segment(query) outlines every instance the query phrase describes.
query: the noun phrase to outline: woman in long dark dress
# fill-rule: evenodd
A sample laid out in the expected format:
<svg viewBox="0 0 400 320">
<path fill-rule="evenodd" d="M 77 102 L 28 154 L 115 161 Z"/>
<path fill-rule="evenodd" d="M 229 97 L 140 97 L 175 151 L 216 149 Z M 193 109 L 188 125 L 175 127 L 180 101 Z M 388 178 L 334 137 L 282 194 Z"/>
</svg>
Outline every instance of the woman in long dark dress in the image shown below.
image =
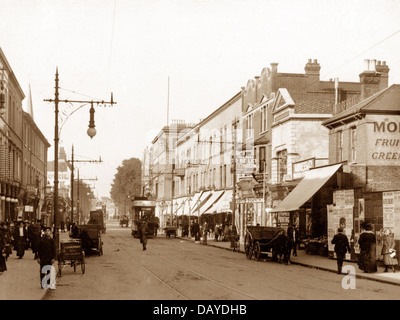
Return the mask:
<svg viewBox="0 0 400 320">
<path fill-rule="evenodd" d="M 377 272 L 376 253 L 376 237 L 374 233 L 370 224 L 366 224 L 364 227 L 364 231 L 361 233 L 359 238 L 360 254 L 358 264 L 360 269 L 364 271 L 364 273 L 372 273 Z"/>
</svg>

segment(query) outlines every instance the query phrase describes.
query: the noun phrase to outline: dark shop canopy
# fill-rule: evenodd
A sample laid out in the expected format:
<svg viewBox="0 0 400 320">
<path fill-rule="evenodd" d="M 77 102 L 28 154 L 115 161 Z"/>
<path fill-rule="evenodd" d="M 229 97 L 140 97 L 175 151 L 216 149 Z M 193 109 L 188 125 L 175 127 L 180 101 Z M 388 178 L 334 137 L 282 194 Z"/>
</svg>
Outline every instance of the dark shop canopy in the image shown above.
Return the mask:
<svg viewBox="0 0 400 320">
<path fill-rule="evenodd" d="M 285 212 L 296 211 L 310 199 L 321 189 L 338 170 L 343 164 L 336 164 L 334 165 L 321 167 L 319 168 L 311 169 L 305 173 L 305 175 L 303 179 L 289 194 L 277 207 L 270 210 L 270 212 Z"/>
</svg>

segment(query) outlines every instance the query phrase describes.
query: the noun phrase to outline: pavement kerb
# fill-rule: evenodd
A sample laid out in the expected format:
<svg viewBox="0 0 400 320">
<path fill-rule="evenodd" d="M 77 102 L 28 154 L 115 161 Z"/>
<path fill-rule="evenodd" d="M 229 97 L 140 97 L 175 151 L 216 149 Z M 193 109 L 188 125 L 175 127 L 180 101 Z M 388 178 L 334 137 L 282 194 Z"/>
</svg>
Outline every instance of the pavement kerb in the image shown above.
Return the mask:
<svg viewBox="0 0 400 320">
<path fill-rule="evenodd" d="M 382 283 L 387 284 L 398 286 L 400 286 L 400 283 L 392 281 L 374 277 L 372 273 L 371 276 L 357 273 L 356 275 L 356 279 L 360 279 L 374 281 Z M 330 272 L 333 273 L 337 273 L 337 269 L 336 268 L 334 269 L 325 267 L 317 266 L 308 263 L 292 261 L 290 263 L 294 265 L 297 265 L 308 268 L 313 269 Z M 217 245 L 213 243 L 213 240 L 209 241 L 208 240 L 206 246 L 210 246 L 230 251 L 232 250 L 228 247 L 224 247 Z M 181 237 L 178 236 L 177 239 L 179 239 L 187 241 L 194 242 L 194 240 L 189 238 Z M 242 250 L 238 252 L 241 253 L 245 254 L 246 253 Z M 344 277 L 347 274 L 343 274 Z"/>
</svg>

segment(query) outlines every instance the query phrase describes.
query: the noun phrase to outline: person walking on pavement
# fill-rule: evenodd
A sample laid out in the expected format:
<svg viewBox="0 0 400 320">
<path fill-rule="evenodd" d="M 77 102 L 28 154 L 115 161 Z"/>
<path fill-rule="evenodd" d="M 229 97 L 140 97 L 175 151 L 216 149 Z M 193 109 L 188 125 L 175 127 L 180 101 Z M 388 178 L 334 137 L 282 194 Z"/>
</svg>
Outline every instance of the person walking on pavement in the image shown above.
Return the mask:
<svg viewBox="0 0 400 320">
<path fill-rule="evenodd" d="M 147 221 L 144 220 L 140 222 L 139 231 L 140 242 L 141 242 L 143 247 L 143 251 L 147 250 L 146 249 L 147 243 L 147 236 L 146 234 L 148 225 Z"/>
<path fill-rule="evenodd" d="M 203 245 L 207 245 L 208 229 L 208 223 L 205 221 L 203 225 L 202 231 L 203 239 Z"/>
<path fill-rule="evenodd" d="M 388 268 L 391 267 L 392 271 L 396 273 L 395 267 L 398 263 L 396 256 L 395 246 L 394 235 L 390 229 L 386 228 L 382 230 L 382 243 L 383 245 L 381 253 L 383 256 L 383 264 L 385 265 L 385 269 L 384 272 L 388 272 Z"/>
<path fill-rule="evenodd" d="M 22 222 L 19 222 L 18 226 L 15 230 L 14 236 L 16 247 L 17 255 L 19 259 L 22 259 L 25 253 L 25 248 L 28 240 L 27 231 L 25 227 L 24 226 L 24 222 L 20 221 Z"/>
<path fill-rule="evenodd" d="M 295 224 L 293 224 L 293 242 L 294 240 L 293 247 L 293 256 L 297 256 L 297 248 L 299 241 L 299 230 L 297 229 Z"/>
<path fill-rule="evenodd" d="M 197 221 L 195 221 L 193 225 L 193 232 L 195 236 L 195 242 L 199 242 L 200 240 L 200 227 Z"/>
<path fill-rule="evenodd" d="M 9 223 L 4 223 L 3 227 L 3 231 L 5 243 L 5 251 L 6 257 L 5 255 L 6 262 L 12 253 L 12 242 L 13 240 L 10 228 Z"/>
<path fill-rule="evenodd" d="M 37 222 L 30 225 L 29 232 L 29 238 L 31 239 L 31 243 L 32 253 L 34 253 L 34 259 L 36 260 L 38 257 L 38 248 L 40 243 L 41 235 L 41 229 L 40 220 L 37 220 Z"/>
<path fill-rule="evenodd" d="M 40 266 L 40 274 L 41 286 L 43 289 L 47 289 L 56 290 L 56 272 L 53 266 L 56 259 L 56 245 L 54 240 L 52 237 L 52 232 L 50 227 L 45 227 L 43 235 L 39 244 L 38 251 L 38 257 L 37 261 Z M 48 275 L 50 275 L 50 279 L 46 279 Z"/>
<path fill-rule="evenodd" d="M 343 232 L 343 228 L 338 228 L 338 232 L 333 238 L 331 242 L 331 243 L 335 245 L 334 251 L 335 251 L 337 258 L 338 274 L 342 274 L 342 268 L 344 259 L 347 252 L 351 252 L 348 239 L 346 235 Z"/>
<path fill-rule="evenodd" d="M 2 222 L 0 226 L 0 275 L 2 275 L 4 271 L 8 270 L 7 269 L 6 262 L 6 245 L 5 234 L 4 225 L 6 225 Z"/>
<path fill-rule="evenodd" d="M 293 226 L 289 226 L 287 230 L 287 239 L 288 237 L 287 244 L 287 263 L 290 264 L 290 259 L 292 251 L 293 249 L 293 255 L 297 254 L 295 246 L 295 230 Z"/>
</svg>

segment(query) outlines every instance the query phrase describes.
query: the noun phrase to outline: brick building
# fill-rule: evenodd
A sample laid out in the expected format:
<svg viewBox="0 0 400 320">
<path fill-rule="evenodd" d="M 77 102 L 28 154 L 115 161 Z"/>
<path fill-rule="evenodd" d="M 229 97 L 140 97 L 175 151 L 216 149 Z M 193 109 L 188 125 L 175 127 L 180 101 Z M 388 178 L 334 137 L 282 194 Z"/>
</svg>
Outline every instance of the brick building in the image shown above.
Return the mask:
<svg viewBox="0 0 400 320">
<path fill-rule="evenodd" d="M 377 254 L 379 258 L 381 246 L 379 232 L 383 228 L 389 228 L 394 232 L 397 249 L 399 251 L 400 237 L 400 104 L 400 85 L 393 85 L 374 94 L 373 86 L 379 91 L 376 80 L 381 74 L 369 72 L 359 76 L 363 78 L 370 76 L 375 78 L 366 80 L 371 84 L 369 93 L 366 93 L 366 99 L 326 121 L 322 123 L 330 130 L 330 162 L 344 161 L 343 168 L 349 175 L 349 180 L 346 188 L 335 192 L 345 192 L 350 200 L 346 205 L 350 212 L 348 216 L 353 227 L 355 239 L 360 234 L 360 227 L 363 222 L 368 222 L 372 224 L 378 237 Z M 333 233 L 338 219 L 342 218 L 339 210 L 332 220 L 333 220 L 328 232 Z M 332 209 L 340 208 L 334 200 Z M 358 253 L 357 246 L 353 253 Z"/>
<path fill-rule="evenodd" d="M 359 99 L 361 92 L 362 83 L 338 81 L 339 79 L 324 81 L 320 79 L 320 71 L 321 67 L 317 60 L 309 59 L 305 66 L 304 74 L 278 72 L 278 63 L 271 63 L 271 68 L 263 69 L 260 76 L 248 81 L 246 88 L 242 87 L 244 140 L 253 139 L 254 143 L 253 152 L 256 166 L 253 175 L 240 178 L 250 183 L 256 179 L 258 183 L 254 187 L 253 195 L 249 194 L 248 198 L 242 199 L 241 211 L 246 218 L 248 224 L 279 225 L 287 225 L 290 221 L 298 220 L 300 216 L 293 217 L 284 209 L 278 209 L 272 214 L 265 214 L 265 209 L 270 212 L 297 186 L 304 176 L 305 172 L 311 168 L 329 164 L 329 130 L 321 124 L 335 114 L 335 106 Z"/>
</svg>

